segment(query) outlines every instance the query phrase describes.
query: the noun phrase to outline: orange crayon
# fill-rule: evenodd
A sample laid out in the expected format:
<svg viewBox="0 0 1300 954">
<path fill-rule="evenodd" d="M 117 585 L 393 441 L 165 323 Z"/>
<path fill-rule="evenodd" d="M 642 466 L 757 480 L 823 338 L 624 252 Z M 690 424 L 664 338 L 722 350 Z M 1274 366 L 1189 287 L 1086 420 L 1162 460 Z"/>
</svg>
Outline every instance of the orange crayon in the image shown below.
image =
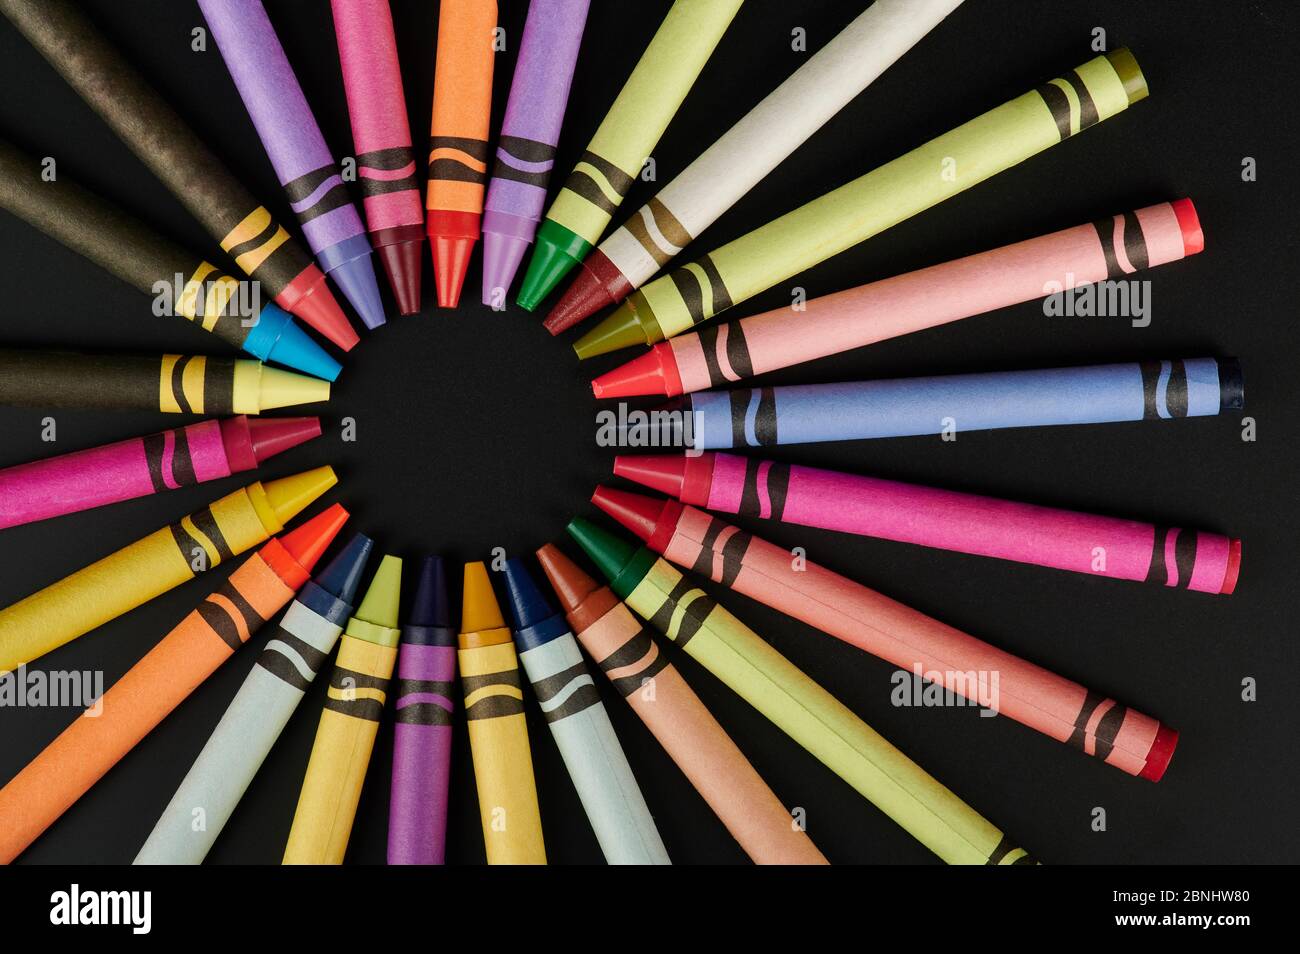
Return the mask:
<svg viewBox="0 0 1300 954">
<path fill-rule="evenodd" d="M 439 307 L 454 308 L 457 304 L 473 247 L 480 232 L 487 170 L 489 125 L 497 8 L 496 0 L 440 0 L 426 205 L 426 229 L 431 247 Z"/>
<path fill-rule="evenodd" d="M 296 530 L 266 543 L 104 694 L 97 706 L 84 713 L 0 790 L 0 863 L 10 863 L 184 700 L 271 617 L 288 604 L 347 519 L 347 511 L 335 504 Z"/>
</svg>

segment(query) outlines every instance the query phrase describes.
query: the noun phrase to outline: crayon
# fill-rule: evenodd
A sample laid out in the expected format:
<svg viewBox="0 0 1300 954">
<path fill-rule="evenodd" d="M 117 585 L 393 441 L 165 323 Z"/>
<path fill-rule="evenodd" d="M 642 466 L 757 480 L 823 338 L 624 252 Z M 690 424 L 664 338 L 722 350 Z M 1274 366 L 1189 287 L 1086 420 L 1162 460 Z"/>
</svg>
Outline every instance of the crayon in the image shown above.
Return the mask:
<svg viewBox="0 0 1300 954">
<path fill-rule="evenodd" d="M 506 561 L 505 573 L 511 616 L 519 658 L 540 705 L 607 863 L 630 865 L 666 865 L 671 863 L 645 800 L 565 617 L 553 608 L 519 557 Z"/>
<path fill-rule="evenodd" d="M 599 239 L 739 9 L 743 0 L 675 0 L 542 222 L 517 301 L 521 307 L 531 312 L 588 253 Z"/>
<path fill-rule="evenodd" d="M 1130 774 L 1159 782 L 1172 756 L 1179 734 L 1152 718 L 944 624 L 811 562 L 793 563 L 788 551 L 684 504 L 600 488 L 596 504 L 643 539 L 651 550 L 775 609 L 932 682 L 942 681 L 944 688 L 1002 714 Z M 997 691 L 979 683 L 979 674 L 997 674 Z"/>
<path fill-rule="evenodd" d="M 677 498 L 683 503 L 716 511 L 866 536 L 1094 575 L 1226 595 L 1234 590 L 1240 569 L 1241 540 L 1217 534 L 1059 509 L 792 464 L 707 452 L 698 455 L 615 457 L 614 473 Z"/>
<path fill-rule="evenodd" d="M 330 382 L 266 366 L 250 359 L 167 354 L 159 356 L 89 354 L 55 351 L 15 350 L 0 348 L 0 406 L 113 410 L 151 410 L 166 413 L 203 414 L 255 414 L 276 408 L 327 401 L 330 393 Z"/>
<path fill-rule="evenodd" d="M 321 435 L 320 419 L 315 417 L 255 419 L 239 416 L 218 421 L 209 420 L 140 437 L 0 469 L 0 529 L 69 514 L 229 476 L 255 468 L 269 458 Z"/>
<path fill-rule="evenodd" d="M 888 742 L 735 617 L 645 546 L 638 547 L 582 518 L 574 518 L 566 528 L 608 578 L 615 594 L 652 626 L 675 643 L 941 859 L 950 864 L 1033 864 L 1027 853 Z"/>
<path fill-rule="evenodd" d="M 385 554 L 358 608 L 348 621 L 339 643 L 339 650 L 287 843 L 282 864 L 342 864 L 369 764 L 396 658 L 400 631 L 397 627 L 402 559 Z"/>
<path fill-rule="evenodd" d="M 370 330 L 385 323 L 369 240 L 330 151 L 261 0 L 197 0 L 201 10 L 293 210 L 322 270 L 334 280 Z"/>
<path fill-rule="evenodd" d="M 561 603 L 576 637 L 752 860 L 758 864 L 827 864 L 826 859 L 816 847 L 655 643 L 648 628 L 642 625 L 608 587 L 600 585 L 549 543 L 537 551 L 537 557 Z"/>
<path fill-rule="evenodd" d="M 884 165 L 636 290 L 618 309 L 573 345 L 581 359 L 641 344 L 652 344 L 685 332 L 721 312 L 1065 140 L 1146 97 L 1148 88 L 1135 59 L 1127 49 L 1117 49 L 994 109 Z"/>
<path fill-rule="evenodd" d="M 427 556 L 421 564 L 409 623 L 403 626 L 397 665 L 397 684 L 394 692 L 396 713 L 386 862 L 391 865 L 408 864 L 425 865 L 444 864 L 456 671 L 456 630 L 452 627 L 445 569 L 441 557 Z"/>
<path fill-rule="evenodd" d="M 118 617 L 279 533 L 285 524 L 338 482 L 330 467 L 323 467 L 267 482 L 255 482 L 217 500 L 205 508 L 116 551 L 0 611 L 0 672 L 13 670 Z"/>
<path fill-rule="evenodd" d="M 97 706 L 80 716 L 0 791 L 0 863 L 10 863 L 143 739 L 269 619 L 289 602 L 309 577 L 311 569 L 347 519 L 348 513 L 337 503 L 283 538 L 274 538 L 252 555 L 102 696 Z"/>
<path fill-rule="evenodd" d="M 454 308 L 458 302 L 472 250 L 480 232 L 489 152 L 488 141 L 497 20 L 497 0 L 440 0 L 426 203 L 426 228 L 430 242 L 439 307 Z"/>
<path fill-rule="evenodd" d="M 380 258 L 402 315 L 416 314 L 421 308 L 421 251 L 424 233 L 424 208 L 416 175 L 417 167 L 408 120 L 393 23 L 388 0 L 330 0 L 356 156 L 357 174 L 371 243 Z"/>
<path fill-rule="evenodd" d="M 458 638 L 458 659 L 487 860 L 492 865 L 547 864 L 524 710 L 518 659 L 510 632 L 506 627 L 483 562 L 465 564 L 461 632 Z"/>
<path fill-rule="evenodd" d="M 659 271 L 786 158 L 958 7 L 962 0 L 877 0 L 776 88 L 586 257 L 569 287 L 543 324 L 553 335 L 568 329 L 602 308 L 619 303 Z"/>
<path fill-rule="evenodd" d="M 0 0 L 0 9 L 70 85 L 205 228 L 242 270 L 268 290 L 278 305 L 297 316 L 345 351 L 356 345 L 358 337 L 325 283 L 325 277 L 298 243 L 246 189 L 71 0 Z"/>
<path fill-rule="evenodd" d="M 591 0 L 531 0 L 496 152 L 496 159 L 487 193 L 483 222 L 484 248 L 482 288 L 482 303 L 501 310 L 528 246 L 533 242 L 542 214 L 574 70 Z"/>
<path fill-rule="evenodd" d="M 284 616 L 134 860 L 134 864 L 201 864 L 223 829 L 322 666 L 327 660 L 348 618 L 373 542 L 359 532 L 325 567 L 303 586 Z"/>
<path fill-rule="evenodd" d="M 1210 358 L 1157 360 L 1127 364 L 954 375 L 812 385 L 694 392 L 621 427 L 628 441 L 657 441 L 659 446 L 688 447 L 698 450 L 885 438 L 1004 428 L 1158 420 L 1217 415 L 1244 407 L 1244 387 L 1240 363 L 1234 358 Z"/>
<path fill-rule="evenodd" d="M 717 324 L 655 344 L 649 352 L 594 380 L 592 388 L 598 397 L 621 397 L 646 394 L 674 395 L 722 386 L 757 375 L 1053 294 L 1093 295 L 1094 301 L 1128 302 L 1126 276 L 1201 252 L 1205 244 L 1193 202 L 1185 198 L 1118 215 L 811 300 L 801 312 L 784 306 L 758 315 Z"/>
<path fill-rule="evenodd" d="M 81 187 L 62 172 L 52 181 L 43 180 L 41 161 L 0 140 L 0 206 L 155 300 L 155 311 L 164 300 L 169 314 L 179 317 L 262 360 L 275 362 L 333 382 L 341 368 L 277 303 L 260 300 L 260 288 L 254 284 L 245 285 L 156 232 L 111 203 Z M 159 288 L 168 289 L 164 299 Z"/>
</svg>

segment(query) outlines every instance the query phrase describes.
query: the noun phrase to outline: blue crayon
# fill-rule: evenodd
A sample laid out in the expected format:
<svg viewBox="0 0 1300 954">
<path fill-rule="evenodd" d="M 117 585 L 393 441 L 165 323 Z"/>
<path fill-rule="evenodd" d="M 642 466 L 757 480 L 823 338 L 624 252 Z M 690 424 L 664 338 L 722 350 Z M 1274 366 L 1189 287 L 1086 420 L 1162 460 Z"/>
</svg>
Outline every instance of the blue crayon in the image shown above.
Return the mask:
<svg viewBox="0 0 1300 954">
<path fill-rule="evenodd" d="M 387 850 L 388 864 L 444 864 L 454 696 L 459 693 L 456 683 L 457 631 L 452 625 L 445 568 L 441 557 L 429 556 L 422 561 L 408 623 L 402 627 L 394 695 L 396 715 Z"/>
<path fill-rule="evenodd" d="M 565 617 L 550 604 L 520 558 L 508 559 L 505 572 L 514 637 L 521 661 L 606 859 L 609 864 L 670 864 L 669 857 Z"/>
<path fill-rule="evenodd" d="M 637 446 L 636 430 L 641 429 L 641 446 L 686 446 L 701 450 L 897 437 L 1007 428 L 1120 422 L 1216 415 L 1243 407 L 1243 378 L 1237 358 L 1196 358 L 1081 367 L 970 374 L 799 386 L 696 392 L 668 405 L 671 409 L 689 412 L 689 434 L 681 434 L 687 414 L 666 415 L 624 425 L 629 446 Z"/>
<path fill-rule="evenodd" d="M 201 864 L 312 682 L 328 658 L 350 616 L 364 569 L 374 545 L 372 540 L 358 532 L 321 572 L 303 586 L 270 639 L 135 859 L 134 864 Z"/>
</svg>

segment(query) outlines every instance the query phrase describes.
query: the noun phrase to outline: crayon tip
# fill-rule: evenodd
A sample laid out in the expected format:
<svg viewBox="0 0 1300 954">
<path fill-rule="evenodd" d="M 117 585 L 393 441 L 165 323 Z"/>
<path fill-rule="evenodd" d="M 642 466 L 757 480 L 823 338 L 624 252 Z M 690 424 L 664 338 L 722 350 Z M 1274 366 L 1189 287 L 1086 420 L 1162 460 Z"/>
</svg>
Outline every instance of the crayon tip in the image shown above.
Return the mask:
<svg viewBox="0 0 1300 954">
<path fill-rule="evenodd" d="M 509 605 L 513 628 L 519 630 L 531 627 L 557 614 L 555 609 L 546 598 L 533 575 L 528 569 L 523 558 L 515 557 L 506 561 L 505 575 Z"/>
<path fill-rule="evenodd" d="M 553 336 L 574 326 L 602 309 L 622 302 L 633 289 L 627 278 L 597 246 L 579 265 L 577 274 L 543 323 L 545 327 Z"/>
<path fill-rule="evenodd" d="M 315 438 L 322 433 L 320 417 L 248 418 L 247 425 L 253 458 L 259 465 L 272 457 Z"/>
<path fill-rule="evenodd" d="M 599 376 L 592 381 L 592 392 L 597 399 L 607 399 L 653 395 L 668 395 L 681 392 L 680 377 L 677 371 L 675 359 L 667 343 L 661 343 L 642 355 Z"/>
<path fill-rule="evenodd" d="M 367 562 L 374 547 L 374 541 L 359 531 L 349 541 L 314 578 L 315 584 L 349 605 L 354 602 Z"/>
<path fill-rule="evenodd" d="M 450 605 L 445 568 L 442 558 L 435 555 L 428 555 L 421 562 L 409 622 L 412 626 L 449 628 L 451 624 L 450 615 Z"/>
<path fill-rule="evenodd" d="M 601 588 L 601 584 L 580 568 L 553 544 L 549 543 L 536 550 L 536 557 L 544 572 L 564 611 L 569 614 L 580 607 L 590 594 Z"/>
<path fill-rule="evenodd" d="M 372 330 L 384 324 L 386 319 L 371 254 L 368 250 L 365 254 L 342 262 L 329 271 L 330 276 L 359 315 L 367 328 Z"/>
<path fill-rule="evenodd" d="M 417 314 L 421 309 L 422 275 L 422 238 L 378 246 L 376 249 L 397 303 L 399 312 L 403 316 Z"/>
<path fill-rule="evenodd" d="M 505 624 L 484 563 L 478 561 L 465 564 L 464 574 L 461 630 L 465 633 L 504 628 Z"/>
<path fill-rule="evenodd" d="M 508 292 L 516 276 L 524 255 L 531 242 L 518 236 L 485 229 L 483 233 L 484 249 L 482 279 L 482 303 L 497 310 L 503 310 L 508 299 Z"/>
<path fill-rule="evenodd" d="M 354 617 L 374 625 L 391 629 L 397 626 L 402 564 L 402 559 L 392 555 L 384 555 L 360 604 L 354 613 Z"/>
<path fill-rule="evenodd" d="M 1178 732 L 1160 723 L 1155 739 L 1146 757 L 1146 763 L 1139 776 L 1154 782 L 1159 782 L 1165 773 L 1171 760 L 1177 745 L 1179 737 Z"/>
<path fill-rule="evenodd" d="M 579 359 L 583 360 L 631 347 L 654 344 L 654 340 L 646 334 L 640 314 L 630 303 L 625 302 L 611 314 L 574 343 L 573 348 Z"/>
<path fill-rule="evenodd" d="M 337 483 L 337 478 L 331 466 L 324 466 L 267 482 L 262 485 L 269 506 L 282 527 Z"/>
<path fill-rule="evenodd" d="M 458 236 L 446 236 L 430 235 L 438 308 L 457 308 L 467 271 L 475 239 Z"/>
<path fill-rule="evenodd" d="M 638 483 L 672 497 L 681 497 L 686 470 L 686 461 L 683 455 L 616 455 L 613 471 L 615 475 Z"/>
<path fill-rule="evenodd" d="M 596 488 L 591 498 L 592 503 L 625 528 L 633 533 L 643 541 L 648 541 L 655 536 L 660 518 L 668 502 L 641 494 L 618 490 L 601 485 Z"/>
<path fill-rule="evenodd" d="M 577 517 L 570 521 L 566 528 L 571 537 L 578 543 L 606 577 L 611 581 L 615 580 L 637 552 L 636 546 L 585 518 Z"/>
<path fill-rule="evenodd" d="M 288 292 L 297 295 L 289 310 L 345 352 L 357 344 L 359 337 L 350 324 L 343 311 L 325 283 L 324 276 L 316 266 L 312 265 L 297 277 L 282 296 Z"/>
<path fill-rule="evenodd" d="M 258 405 L 261 410 L 265 410 L 328 401 L 331 386 L 329 381 L 263 365 L 260 375 Z"/>
<path fill-rule="evenodd" d="M 545 219 L 539 229 L 536 238 L 536 244 L 525 275 L 517 300 L 518 305 L 528 311 L 533 311 L 543 299 L 547 297 L 572 269 L 584 259 L 591 250 L 592 245 L 572 231 L 549 219 Z"/>
<path fill-rule="evenodd" d="M 1185 256 L 1196 254 L 1204 250 L 1204 238 L 1198 215 L 1194 205 L 1190 199 L 1185 197 L 1171 203 L 1182 235 Z"/>
<path fill-rule="evenodd" d="M 258 315 L 242 345 L 243 349 L 263 361 L 276 363 L 330 381 L 335 381 L 342 367 L 281 308 L 273 302 L 268 302 Z"/>
<path fill-rule="evenodd" d="M 310 573 L 348 519 L 350 514 L 340 504 L 335 503 L 291 532 L 279 537 L 280 544 L 306 572 Z"/>
</svg>

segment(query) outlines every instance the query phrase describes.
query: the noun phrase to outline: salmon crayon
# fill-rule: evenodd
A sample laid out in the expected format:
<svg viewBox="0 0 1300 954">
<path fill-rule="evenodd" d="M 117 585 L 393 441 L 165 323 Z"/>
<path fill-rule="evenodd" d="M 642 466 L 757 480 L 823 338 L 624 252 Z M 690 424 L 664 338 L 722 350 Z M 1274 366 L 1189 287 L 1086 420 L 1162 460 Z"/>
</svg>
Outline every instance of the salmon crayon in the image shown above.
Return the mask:
<svg viewBox="0 0 1300 954">
<path fill-rule="evenodd" d="M 330 0 L 356 157 L 357 183 L 361 189 L 370 241 L 382 262 L 401 314 L 410 315 L 420 311 L 424 207 L 422 202 L 390 7 L 388 0 Z"/>
<path fill-rule="evenodd" d="M 617 304 L 668 264 L 682 250 L 955 9 L 963 0 L 877 0 L 756 106 L 603 242 L 580 265 L 574 281 L 544 322 L 551 334 L 557 334 L 605 307 Z"/>
<path fill-rule="evenodd" d="M 826 860 L 655 643 L 651 633 L 607 587 L 601 586 L 550 543 L 536 553 L 577 639 L 649 729 L 755 864 L 827 864 Z"/>
<path fill-rule="evenodd" d="M 913 673 L 942 678 L 944 688 L 998 712 L 1130 774 L 1158 782 L 1166 770 L 1179 734 L 1148 716 L 992 646 L 808 561 L 795 567 L 788 551 L 686 505 L 599 487 L 594 502 L 671 562 L 708 574 L 711 579 Z M 979 673 L 998 675 L 997 694 L 977 682 Z"/>
<path fill-rule="evenodd" d="M 71 0 L 0 0 L 0 10 L 204 227 L 245 274 L 261 283 L 278 305 L 297 316 L 346 352 L 359 340 L 325 283 L 324 274 L 314 265 L 300 245 L 246 189 Z"/>
<path fill-rule="evenodd" d="M 323 467 L 264 483 L 256 482 L 225 496 L 205 508 L 116 551 L 0 611 L 0 672 L 13 670 L 126 613 L 279 533 L 285 524 L 338 482 L 332 468 Z"/>
<path fill-rule="evenodd" d="M 0 791 L 0 863 L 10 863 L 130 751 L 282 607 L 307 580 L 315 564 L 349 516 L 337 503 L 283 538 L 273 538 L 238 569 L 103 695 L 96 709 L 83 714 Z"/>
<path fill-rule="evenodd" d="M 641 344 L 652 344 L 688 331 L 725 310 L 1076 135 L 1146 97 L 1148 88 L 1136 61 L 1128 50 L 1117 48 L 994 109 L 884 165 L 638 289 L 617 310 L 573 345 L 581 359 Z"/>
<path fill-rule="evenodd" d="M 542 222 L 517 302 L 531 312 L 589 252 L 599 239 L 741 6 L 742 0 L 675 0 Z"/>
<path fill-rule="evenodd" d="M 426 227 L 431 247 L 439 308 L 454 308 L 458 303 L 473 246 L 479 236 L 487 176 L 488 142 L 497 21 L 497 0 L 440 0 L 426 203 Z"/>
<path fill-rule="evenodd" d="M 361 603 L 344 630 L 289 836 L 282 864 L 341 865 L 344 858 L 395 663 L 400 632 L 396 627 L 400 592 L 402 560 L 387 554 L 382 560 Z"/>
<path fill-rule="evenodd" d="M 359 533 L 299 592 L 155 826 L 133 864 L 200 864 L 204 860 L 336 643 L 349 615 L 373 541 Z M 196 817 L 203 817 L 203 826 L 193 824 Z"/>
<path fill-rule="evenodd" d="M 240 416 L 219 421 L 210 420 L 94 448 L 69 453 L 0 470 L 0 529 L 94 508 L 225 477 L 256 468 L 267 459 L 321 435 L 319 417 L 256 419 Z"/>
<path fill-rule="evenodd" d="M 595 396 L 609 398 L 646 394 L 674 395 L 723 386 L 754 376 L 1049 295 L 1098 296 L 1136 271 L 1180 260 L 1204 250 L 1204 237 L 1193 203 L 1186 198 L 1126 213 L 811 300 L 800 312 L 785 307 L 734 321 L 714 324 L 654 345 L 651 351 L 594 380 Z"/>
<path fill-rule="evenodd" d="M 487 861 L 491 865 L 547 864 L 524 708 L 518 657 L 509 631 L 506 627 L 483 562 L 465 564 L 462 618 L 458 657 Z"/>
</svg>

